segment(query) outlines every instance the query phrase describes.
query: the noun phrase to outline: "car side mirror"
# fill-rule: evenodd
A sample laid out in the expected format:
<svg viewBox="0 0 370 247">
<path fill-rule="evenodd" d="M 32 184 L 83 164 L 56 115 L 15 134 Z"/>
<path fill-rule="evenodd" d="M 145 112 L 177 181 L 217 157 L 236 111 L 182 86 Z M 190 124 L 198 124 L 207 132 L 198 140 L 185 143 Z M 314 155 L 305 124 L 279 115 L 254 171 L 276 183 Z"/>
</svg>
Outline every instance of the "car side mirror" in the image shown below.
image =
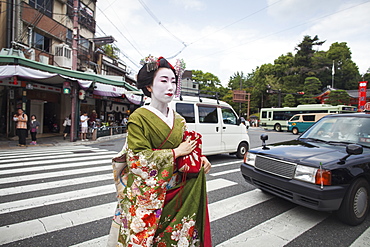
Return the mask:
<svg viewBox="0 0 370 247">
<path fill-rule="evenodd" d="M 241 123 L 241 119 L 239 118 L 238 117 L 236 124 L 239 126 Z"/>
<path fill-rule="evenodd" d="M 266 147 L 266 145 L 265 141 L 268 140 L 268 135 L 266 134 L 261 134 L 260 138 L 262 141 L 262 149 L 264 150 L 268 150 L 271 148 Z"/>
<path fill-rule="evenodd" d="M 363 153 L 363 147 L 361 145 L 355 144 L 349 144 L 346 146 L 346 150 L 347 154 L 345 157 L 341 158 L 338 164 L 345 164 L 346 159 L 350 156 L 353 155 L 358 155 Z"/>
</svg>

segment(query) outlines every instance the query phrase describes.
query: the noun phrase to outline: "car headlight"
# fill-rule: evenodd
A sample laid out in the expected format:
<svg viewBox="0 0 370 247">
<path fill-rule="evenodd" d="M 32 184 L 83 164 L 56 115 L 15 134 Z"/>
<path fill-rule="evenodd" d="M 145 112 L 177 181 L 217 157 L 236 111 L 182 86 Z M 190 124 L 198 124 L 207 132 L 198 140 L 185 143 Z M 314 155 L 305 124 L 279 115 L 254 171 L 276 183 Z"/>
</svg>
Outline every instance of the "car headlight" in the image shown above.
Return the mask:
<svg viewBox="0 0 370 247">
<path fill-rule="evenodd" d="M 248 152 L 247 153 L 244 158 L 244 163 L 249 164 L 247 165 L 255 166 L 256 154 L 255 154 Z"/>
<path fill-rule="evenodd" d="M 315 179 L 316 175 L 318 169 L 313 167 L 304 166 L 300 165 L 297 165 L 295 172 L 294 179 L 300 180 L 311 183 L 315 183 Z"/>
</svg>

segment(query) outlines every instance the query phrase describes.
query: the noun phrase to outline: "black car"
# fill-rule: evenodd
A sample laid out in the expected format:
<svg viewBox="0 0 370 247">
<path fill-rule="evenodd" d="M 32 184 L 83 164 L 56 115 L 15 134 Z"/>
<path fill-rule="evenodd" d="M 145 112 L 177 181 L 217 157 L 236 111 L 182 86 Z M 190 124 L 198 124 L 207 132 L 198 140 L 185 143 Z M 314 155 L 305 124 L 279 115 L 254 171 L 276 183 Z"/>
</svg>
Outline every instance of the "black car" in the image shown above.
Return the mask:
<svg viewBox="0 0 370 247">
<path fill-rule="evenodd" d="M 369 198 L 370 188 L 370 114 L 359 113 L 341 114 L 328 115 L 317 122 L 297 139 L 273 144 L 266 145 L 265 141 L 269 138 L 265 133 L 261 137 L 263 143 L 262 147 L 249 150 L 245 157 L 244 162 L 241 166 L 241 172 L 246 181 L 260 189 L 306 207 L 321 211 L 337 211 L 337 216 L 344 222 L 350 225 L 357 225 L 362 223 L 368 215 L 370 202 Z"/>
</svg>

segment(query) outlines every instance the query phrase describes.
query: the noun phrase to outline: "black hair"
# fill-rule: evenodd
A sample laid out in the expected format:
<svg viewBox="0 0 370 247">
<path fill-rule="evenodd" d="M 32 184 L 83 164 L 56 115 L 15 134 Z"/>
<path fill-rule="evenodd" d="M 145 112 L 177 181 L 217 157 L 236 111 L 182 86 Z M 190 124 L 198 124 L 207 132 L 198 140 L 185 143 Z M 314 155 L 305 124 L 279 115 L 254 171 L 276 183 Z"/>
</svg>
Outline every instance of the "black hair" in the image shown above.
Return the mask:
<svg viewBox="0 0 370 247">
<path fill-rule="evenodd" d="M 175 76 L 176 82 L 177 85 L 178 81 L 178 77 L 174 68 L 165 58 L 161 57 L 157 62 L 158 68 L 150 71 L 148 73 L 147 64 L 144 64 L 142 68 L 139 71 L 137 77 L 137 82 L 136 84 L 138 89 L 142 89 L 143 92 L 145 96 L 151 97 L 151 93 L 147 90 L 147 86 L 151 86 L 153 84 L 153 80 L 159 68 L 167 68 L 172 70 Z"/>
<path fill-rule="evenodd" d="M 32 114 L 34 115 L 31 115 L 31 118 L 34 116 L 36 120 L 36 115 Z"/>
</svg>

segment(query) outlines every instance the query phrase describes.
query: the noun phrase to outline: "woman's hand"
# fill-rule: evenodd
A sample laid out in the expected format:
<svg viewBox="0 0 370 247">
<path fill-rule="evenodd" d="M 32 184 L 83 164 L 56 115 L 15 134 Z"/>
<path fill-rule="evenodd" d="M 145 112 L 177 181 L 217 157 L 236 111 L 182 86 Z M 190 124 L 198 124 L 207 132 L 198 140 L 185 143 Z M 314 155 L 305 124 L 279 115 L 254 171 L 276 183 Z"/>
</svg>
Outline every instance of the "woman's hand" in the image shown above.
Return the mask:
<svg viewBox="0 0 370 247">
<path fill-rule="evenodd" d="M 204 168 L 204 170 L 206 174 L 209 173 L 209 172 L 211 168 L 211 164 L 205 156 L 202 156 L 201 159 L 201 164 Z"/>
<path fill-rule="evenodd" d="M 190 153 L 195 149 L 196 145 L 196 141 L 194 140 L 190 140 L 190 137 L 188 137 L 185 141 L 181 143 L 178 147 L 174 149 L 175 157 L 176 158 L 181 157 L 179 156 L 184 156 Z"/>
</svg>

